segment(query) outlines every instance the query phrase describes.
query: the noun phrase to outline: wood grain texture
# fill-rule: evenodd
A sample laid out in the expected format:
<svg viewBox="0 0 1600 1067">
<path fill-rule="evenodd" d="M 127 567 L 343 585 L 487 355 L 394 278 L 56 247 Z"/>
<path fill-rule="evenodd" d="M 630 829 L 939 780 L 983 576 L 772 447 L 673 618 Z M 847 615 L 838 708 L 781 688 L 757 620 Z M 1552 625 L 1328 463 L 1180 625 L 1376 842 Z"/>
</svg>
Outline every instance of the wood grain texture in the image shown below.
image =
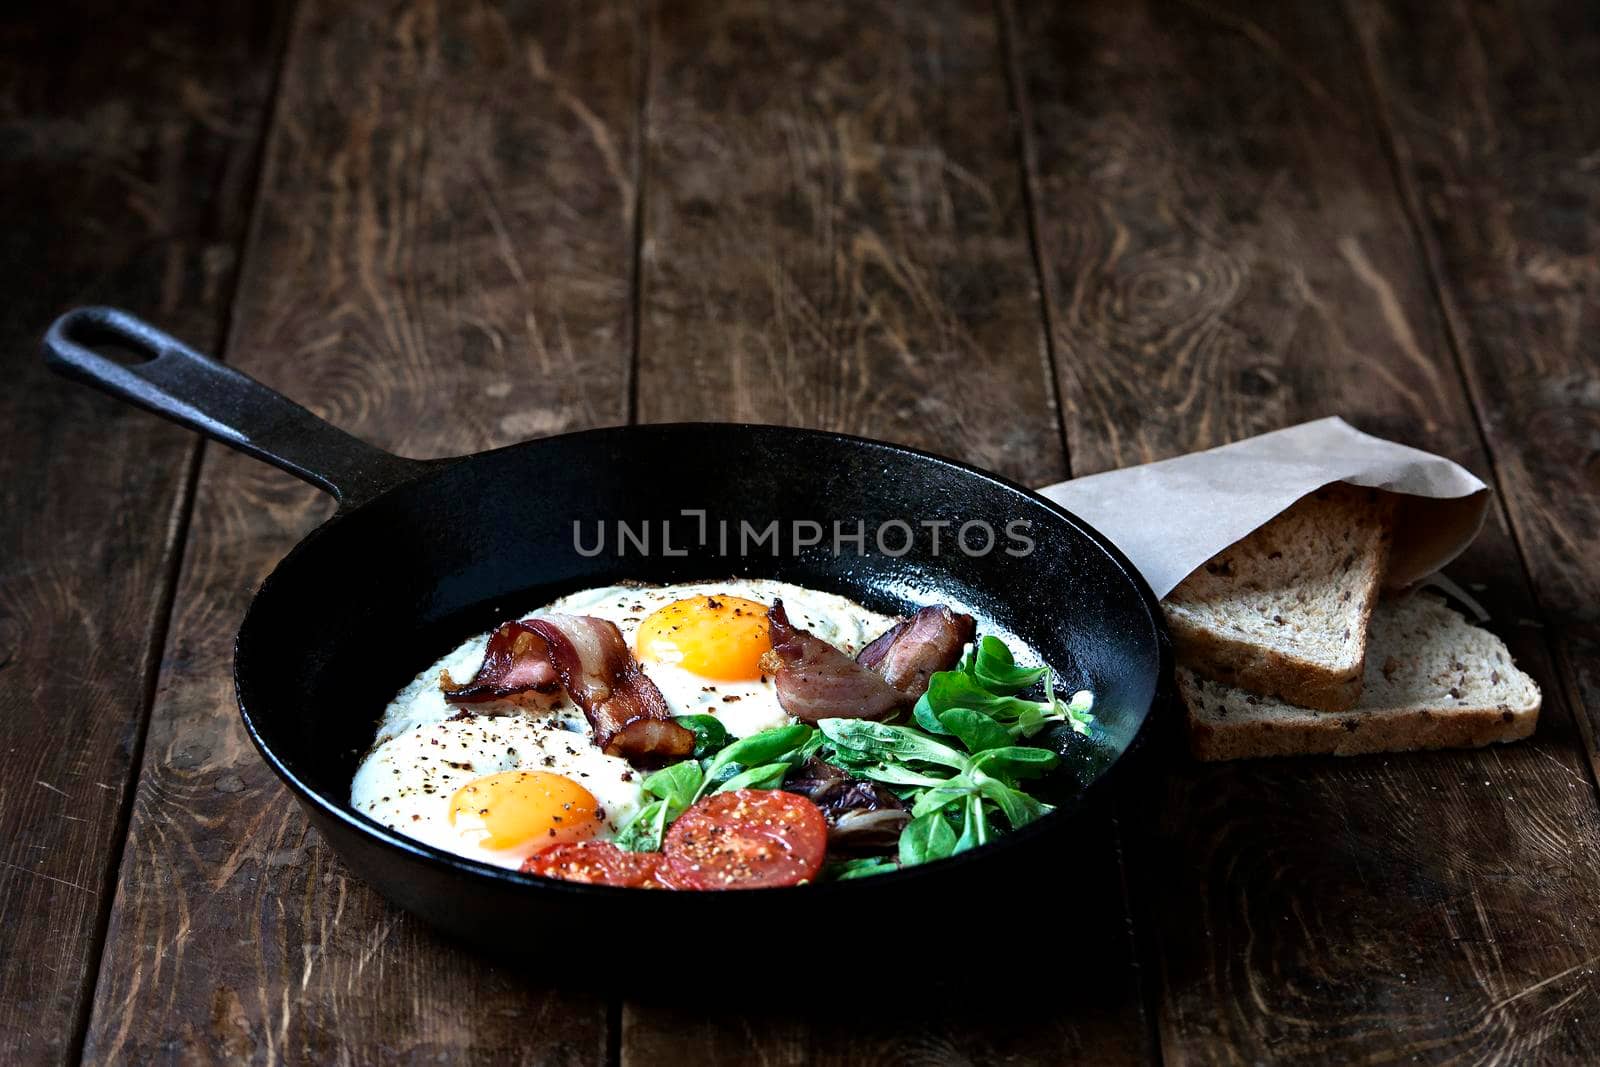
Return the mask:
<svg viewBox="0 0 1600 1067">
<path fill-rule="evenodd" d="M 1393 135 L 1401 182 L 1438 280 L 1444 309 L 1493 453 L 1498 478 L 1566 679 L 1582 706 L 1591 761 L 1600 768 L 1600 570 L 1592 546 L 1600 520 L 1600 180 L 1600 21 L 1580 4 L 1530 3 L 1349 5 L 1364 46 L 1384 121 Z"/>
<path fill-rule="evenodd" d="M 647 119 L 638 400 L 641 419 L 740 419 L 801 424 L 872 435 L 965 458 L 1034 484 L 1058 480 L 1066 474 L 1052 398 L 997 24 L 990 6 L 952 1 L 909 7 L 879 2 L 830 7 L 739 2 L 661 4 L 653 17 Z M 717 1011 L 706 1001 L 654 999 L 626 1004 L 621 1039 L 622 1063 L 804 1063 L 1137 1061 L 1148 1054 L 1110 824 L 1086 825 L 1081 850 L 1038 878 L 1042 894 L 1060 878 L 1088 884 L 1097 902 L 1093 930 L 1039 929 L 1029 933 L 1041 953 L 1073 958 L 1080 966 L 1047 996 L 1022 994 L 1004 1013 L 957 1003 L 958 997 L 878 998 L 851 1007 L 830 996 L 817 1001 L 797 978 L 797 997 L 753 1010 Z M 885 964 L 886 983 L 915 983 L 962 964 L 960 953 L 931 952 L 904 969 Z"/>
<path fill-rule="evenodd" d="M 1040 882 L 1090 877 L 1103 904 L 1085 924 L 1026 935 L 1067 963 L 1058 985 L 1008 1001 L 1000 1017 L 970 1000 L 711 1011 L 699 992 L 625 1005 L 619 1034 L 601 996 L 549 986 L 443 941 L 348 877 L 246 743 L 228 679 L 232 634 L 256 582 L 329 505 L 286 477 L 208 446 L 180 577 L 175 575 L 197 447 L 185 433 L 41 373 L 33 345 L 53 312 L 91 299 L 130 305 L 204 348 L 221 349 L 286 9 L 137 5 L 93 15 L 36 5 L 0 16 L 0 255 L 13 282 L 0 321 L 13 369 L 0 405 L 0 806 L 0 1061 L 69 1061 L 86 1025 L 86 1059 L 97 1061 L 974 1062 L 1600 1060 L 1600 824 L 1589 763 L 1600 767 L 1600 576 L 1589 549 L 1596 518 L 1600 28 L 1589 10 L 1548 0 L 1346 0 L 1343 9 L 1203 0 L 1088 5 L 972 4 L 814 6 L 680 3 L 599 5 L 313 0 L 297 13 L 226 356 L 345 426 L 406 455 L 440 455 L 627 417 L 753 419 L 846 429 L 946 452 L 1038 484 L 1078 474 L 1153 459 L 1330 412 L 1493 473 L 1506 505 L 1458 569 L 1548 696 L 1538 737 L 1492 752 L 1194 766 L 1167 752 L 1163 785 L 1124 797 L 1122 832 L 1141 936 L 1154 949 L 1157 1049 L 1146 1037 L 1108 822 Z M 1019 105 L 1046 300 L 1039 301 L 1006 79 Z M 632 375 L 633 206 L 642 188 L 642 319 Z M 127 794 L 151 685 L 156 703 L 135 798 Z M 635 123 L 647 95 L 645 167 Z M 171 635 L 157 661 L 174 577 Z"/>
<path fill-rule="evenodd" d="M 631 338 L 630 291 L 638 54 L 636 13 L 626 4 L 487 5 L 375 0 L 303 4 L 293 27 L 227 354 L 229 361 L 375 443 L 410 455 L 435 456 L 489 447 L 564 428 L 623 419 Z M 549 988 L 534 970 L 514 972 L 443 941 L 346 874 L 251 747 L 239 723 L 229 675 L 233 635 L 253 589 L 277 559 L 331 509 L 309 488 L 218 448 L 207 448 L 204 461 L 87 1046 L 90 1061 L 377 1062 L 423 1060 L 591 1063 L 605 1053 L 607 1002 L 595 995 Z"/>
<path fill-rule="evenodd" d="M 671 3 L 657 9 L 648 114 L 649 140 L 643 249 L 639 413 L 643 422 L 692 417 L 810 424 L 956 452 L 964 458 L 1035 483 L 1065 477 L 1039 325 L 1040 315 L 992 10 L 981 4 L 938 3 L 925 13 L 883 2 L 830 11 L 754 2 L 719 6 Z"/>
<path fill-rule="evenodd" d="M 167 604 L 196 445 L 192 437 L 46 373 L 37 341 L 52 317 L 77 302 L 116 301 L 160 317 L 205 345 L 220 339 L 241 242 L 279 37 L 269 5 L 129 4 L 105 15 L 94 34 L 83 34 L 80 15 L 56 4 L 9 4 L 0 18 L 0 262 L 8 285 L 0 313 L 0 343 L 6 370 L 0 408 L 0 752 L 5 762 L 0 784 L 0 1062 L 41 1063 L 71 1061 L 80 1038 L 124 828 L 123 820 Z"/>
<path fill-rule="evenodd" d="M 1453 456 L 1483 472 L 1488 463 L 1375 125 L 1355 39 L 1339 13 L 1314 6 L 1192 2 L 1028 7 L 1013 18 L 1052 330 L 1075 469 L 1081 474 L 1184 452 L 1314 416 L 1343 412 L 1363 428 Z M 1498 511 L 1473 550 L 1452 573 L 1476 584 L 1519 658 L 1546 688 L 1546 714 L 1533 741 L 1492 751 L 1198 767 L 1178 762 L 1128 844 L 1145 922 L 1161 942 L 1160 1044 L 1168 1063 L 1409 1059 L 1523 1062 L 1535 1056 L 1593 1060 L 1600 1034 L 1586 1005 L 1597 989 L 1600 821 L 1572 718 L 1551 671 L 1514 549 Z"/>
</svg>

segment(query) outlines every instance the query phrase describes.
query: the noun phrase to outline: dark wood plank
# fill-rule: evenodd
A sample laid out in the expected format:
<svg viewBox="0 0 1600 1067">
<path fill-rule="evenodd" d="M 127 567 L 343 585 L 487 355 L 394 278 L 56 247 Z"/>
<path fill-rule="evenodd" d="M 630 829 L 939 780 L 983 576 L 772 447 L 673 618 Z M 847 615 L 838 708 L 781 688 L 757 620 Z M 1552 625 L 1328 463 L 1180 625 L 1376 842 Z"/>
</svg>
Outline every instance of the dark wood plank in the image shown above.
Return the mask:
<svg viewBox="0 0 1600 1067">
<path fill-rule="evenodd" d="M 797 423 L 868 434 L 960 456 L 1036 484 L 1065 475 L 1046 359 L 997 25 L 989 5 L 948 0 L 914 8 L 877 2 L 822 8 L 748 2 L 661 5 L 653 23 L 649 93 L 638 402 L 641 419 L 711 418 Z M 756 1011 L 719 1012 L 702 1002 L 632 1001 L 625 1008 L 621 1046 L 622 1063 L 867 1062 L 1134 1061 L 1148 1054 L 1109 824 L 1090 825 L 1071 872 L 1041 871 L 1041 886 L 1060 876 L 1087 883 L 1098 904 L 1093 931 L 1060 948 L 1092 982 L 1065 977 L 1045 998 L 1020 991 L 1005 1011 L 928 997 L 917 1007 L 874 1002 L 856 1008 L 799 998 Z"/>
<path fill-rule="evenodd" d="M 1049 435 L 1055 425 L 1006 96 L 992 12 L 981 4 L 942 3 L 921 14 L 885 2 L 829 13 L 751 2 L 722 6 L 665 4 L 655 23 L 658 57 L 651 70 L 638 413 L 645 422 L 693 417 L 811 424 L 950 451 L 1025 481 L 1048 482 L 1066 476 L 1062 452 Z"/>
<path fill-rule="evenodd" d="M 1085 473 L 1191 450 L 1312 416 L 1343 412 L 1364 428 L 1451 455 L 1484 472 L 1488 465 L 1370 109 L 1357 46 L 1339 12 L 1318 6 L 1188 2 L 1117 5 L 1037 5 L 1018 12 L 1015 30 L 1052 327 L 1075 470 Z M 1144 832 L 1127 836 L 1145 919 L 1157 929 L 1161 951 L 1160 1045 L 1168 1062 L 1594 1058 L 1600 1034 L 1587 1005 L 1600 952 L 1600 821 L 1571 714 L 1552 673 L 1500 512 L 1454 573 L 1476 583 L 1520 659 L 1544 684 L 1547 710 L 1534 740 L 1490 751 L 1196 766 L 1176 759 Z"/>
<path fill-rule="evenodd" d="M 1501 487 L 1570 691 L 1580 706 L 1591 763 L 1600 768 L 1600 566 L 1590 545 L 1600 521 L 1600 342 L 1600 106 L 1600 23 L 1593 8 L 1575 4 L 1511 3 L 1350 5 L 1375 78 L 1383 117 L 1395 140 L 1401 180 L 1437 276 L 1451 332 L 1471 382 Z"/>
<path fill-rule="evenodd" d="M 375 1 L 306 3 L 295 22 L 227 354 L 230 361 L 377 444 L 420 457 L 468 451 L 574 426 L 624 419 L 632 331 L 630 307 L 637 96 L 637 15 L 628 4 L 566 3 L 516 7 Z M 218 448 L 207 448 L 198 484 L 192 537 L 187 547 L 86 1051 L 91 1062 L 186 1060 L 594 1062 L 606 1049 L 607 1002 L 598 996 L 553 988 L 533 969 L 517 974 L 445 942 L 353 880 L 322 844 L 249 744 L 237 720 L 229 671 L 232 635 L 254 587 L 274 562 L 330 509 L 309 487 Z"/>
<path fill-rule="evenodd" d="M 0 784 L 0 1062 L 41 1063 L 71 1061 L 82 1033 L 162 629 L 196 446 L 192 437 L 46 373 L 37 353 L 37 340 L 52 317 L 75 303 L 116 301 L 162 317 L 204 345 L 219 341 L 244 231 L 279 34 L 268 4 L 133 3 L 104 12 L 88 34 L 81 14 L 57 3 L 9 4 L 0 18 L 0 200 L 6 220 L 0 246 L 7 294 L 0 306 L 0 347 L 7 365 L 0 405 L 0 746 L 6 769 Z"/>
</svg>

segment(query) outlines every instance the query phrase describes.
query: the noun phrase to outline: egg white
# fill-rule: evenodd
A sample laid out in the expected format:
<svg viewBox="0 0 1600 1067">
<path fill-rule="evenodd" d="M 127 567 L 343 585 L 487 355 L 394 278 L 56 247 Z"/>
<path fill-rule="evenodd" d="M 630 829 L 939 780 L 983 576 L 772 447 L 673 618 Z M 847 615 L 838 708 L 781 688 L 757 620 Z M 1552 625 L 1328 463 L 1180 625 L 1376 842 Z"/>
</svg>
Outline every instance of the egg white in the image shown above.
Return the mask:
<svg viewBox="0 0 1600 1067">
<path fill-rule="evenodd" d="M 458 831 L 451 820 L 451 800 L 456 791 L 473 779 L 508 770 L 540 770 L 560 774 L 578 783 L 596 798 L 602 816 L 597 838 L 609 838 L 640 807 L 642 776 L 623 759 L 603 754 L 586 734 L 567 729 L 562 717 L 510 714 L 421 723 L 378 745 L 361 764 L 352 784 L 352 804 L 357 810 L 410 837 L 459 855 L 515 869 L 533 849 L 529 846 L 505 851 L 485 849 Z"/>
<path fill-rule="evenodd" d="M 702 596 L 724 595 L 741 597 L 768 605 L 781 597 L 790 621 L 852 656 L 894 623 L 892 618 L 872 612 L 844 597 L 762 578 L 728 580 L 654 587 L 615 586 L 592 589 L 560 598 L 540 611 L 593 616 L 615 622 L 631 649 L 636 649 L 636 636 L 641 622 L 655 610 L 677 601 Z M 643 662 L 643 671 L 657 685 L 673 715 L 714 714 L 733 737 L 743 737 L 793 721 L 779 705 L 771 678 L 751 681 L 722 681 L 706 679 L 674 665 Z"/>
<path fill-rule="evenodd" d="M 622 758 L 605 755 L 594 743 L 586 718 L 564 695 L 525 694 L 511 700 L 472 705 L 470 718 L 445 701 L 440 682 L 446 671 L 457 684 L 472 678 L 482 663 L 490 633 L 467 640 L 416 677 L 386 708 L 373 745 L 352 782 L 353 807 L 398 832 L 453 853 L 510 868 L 519 866 L 528 849 L 500 852 L 484 849 L 458 832 L 450 820 L 451 796 L 472 779 L 507 770 L 543 770 L 568 776 L 594 795 L 606 818 L 596 838 L 607 839 L 643 805 L 642 777 Z M 659 607 L 696 596 L 731 595 L 770 604 L 781 597 L 792 622 L 851 655 L 891 626 L 894 619 L 871 611 L 844 597 L 765 579 L 731 579 L 669 586 L 607 586 L 575 593 L 517 617 L 556 613 L 593 616 L 615 622 L 632 650 L 640 623 Z M 642 665 L 674 715 L 715 714 L 732 736 L 741 737 L 794 721 L 778 704 L 771 678 L 737 683 L 705 679 L 677 666 L 646 662 Z"/>
</svg>

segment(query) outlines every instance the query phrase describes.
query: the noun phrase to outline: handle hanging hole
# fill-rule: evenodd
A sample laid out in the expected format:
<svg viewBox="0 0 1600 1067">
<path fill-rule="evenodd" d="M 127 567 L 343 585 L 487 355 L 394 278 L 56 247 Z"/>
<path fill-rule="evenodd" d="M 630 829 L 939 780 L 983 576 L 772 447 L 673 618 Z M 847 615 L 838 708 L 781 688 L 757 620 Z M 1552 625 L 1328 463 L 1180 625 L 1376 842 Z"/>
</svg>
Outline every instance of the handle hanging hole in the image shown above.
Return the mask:
<svg viewBox="0 0 1600 1067">
<path fill-rule="evenodd" d="M 147 339 L 136 336 L 104 322 L 82 319 L 72 323 L 67 333 L 68 339 L 98 355 L 125 366 L 151 362 L 162 354 L 159 348 Z"/>
</svg>

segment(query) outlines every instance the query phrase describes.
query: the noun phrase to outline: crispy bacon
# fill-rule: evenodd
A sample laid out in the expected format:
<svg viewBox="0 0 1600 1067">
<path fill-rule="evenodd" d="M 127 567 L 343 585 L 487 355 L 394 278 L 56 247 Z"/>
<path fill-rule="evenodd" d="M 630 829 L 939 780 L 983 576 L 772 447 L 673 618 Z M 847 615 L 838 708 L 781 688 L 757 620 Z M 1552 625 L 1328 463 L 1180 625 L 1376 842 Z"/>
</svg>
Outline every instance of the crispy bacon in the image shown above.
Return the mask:
<svg viewBox="0 0 1600 1067">
<path fill-rule="evenodd" d="M 834 646 L 791 624 L 780 599 L 767 611 L 773 649 L 763 657 L 763 668 L 772 674 L 780 707 L 803 721 L 815 722 L 823 718 L 856 718 L 883 719 L 914 700 L 888 683 L 881 676 L 860 664 Z"/>
<path fill-rule="evenodd" d="M 593 617 L 552 614 L 528 620 L 528 625 L 545 638 L 552 664 L 569 696 L 585 713 L 593 730 L 595 743 L 607 754 L 624 756 L 633 762 L 656 762 L 689 756 L 694 746 L 694 734 L 674 722 L 661 693 L 630 654 L 627 644 L 614 622 Z"/>
<path fill-rule="evenodd" d="M 445 697 L 451 703 L 470 703 L 503 698 L 534 689 L 547 692 L 561 686 L 588 718 L 596 745 L 609 755 L 622 756 L 635 763 L 656 762 L 691 754 L 695 735 L 675 723 L 659 690 L 633 659 L 615 623 L 594 617 L 553 614 L 504 624 L 492 634 L 483 666 L 467 686 L 446 686 Z"/>
<path fill-rule="evenodd" d="M 966 645 L 975 639 L 976 621 L 969 615 L 955 613 L 943 604 L 924 607 L 909 617 L 903 619 L 861 651 L 856 661 L 879 673 L 889 684 L 915 698 L 925 693 L 931 673 L 952 669 Z"/>
<path fill-rule="evenodd" d="M 490 637 L 483 663 L 470 682 L 457 686 L 446 673 L 442 687 L 447 701 L 456 705 L 504 699 L 528 691 L 553 692 L 561 685 L 555 669 L 550 662 L 544 639 L 525 621 L 512 621 L 499 626 Z"/>
</svg>

